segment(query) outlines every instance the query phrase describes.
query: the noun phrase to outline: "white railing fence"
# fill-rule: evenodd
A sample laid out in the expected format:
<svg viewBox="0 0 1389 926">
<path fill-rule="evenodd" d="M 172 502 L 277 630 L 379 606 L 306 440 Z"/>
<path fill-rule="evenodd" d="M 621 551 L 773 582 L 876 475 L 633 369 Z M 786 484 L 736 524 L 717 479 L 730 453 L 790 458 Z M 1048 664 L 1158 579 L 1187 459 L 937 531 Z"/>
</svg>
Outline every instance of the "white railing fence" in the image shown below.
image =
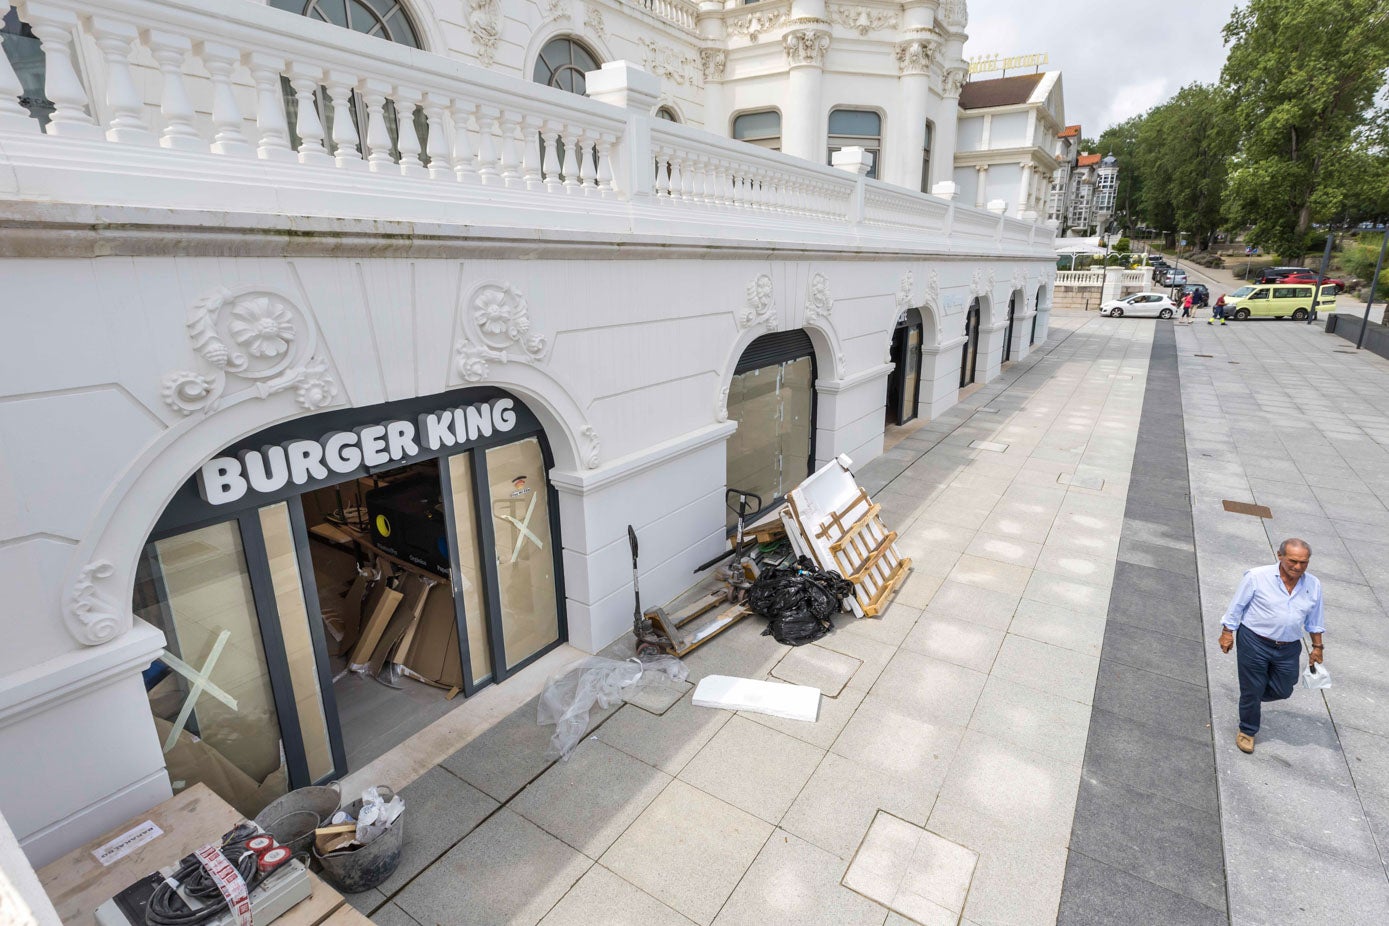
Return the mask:
<svg viewBox="0 0 1389 926">
<path fill-rule="evenodd" d="M 1059 286 L 1080 287 L 1102 287 L 1104 283 L 1104 270 L 1094 271 L 1057 271 L 1055 285 Z"/>
<path fill-rule="evenodd" d="M 0 158 L 24 156 L 34 171 L 51 162 L 74 178 L 91 169 L 106 177 L 168 175 L 171 183 L 126 190 L 113 179 L 93 202 L 223 208 L 217 184 L 230 176 L 274 190 L 360 193 L 345 214 L 406 218 L 404 202 L 478 202 L 468 188 L 487 187 L 488 202 L 510 202 L 509 196 L 549 197 L 545 208 L 583 216 L 596 200 L 654 203 L 697 212 L 768 212 L 836 224 L 840 233 L 860 226 L 939 234 L 1025 248 L 1050 245 L 1052 232 L 1046 227 L 977 210 L 593 100 L 243 0 L 102 0 L 98 8 L 86 0 L 19 0 L 19 12 L 38 38 L 45 60 L 45 94 L 55 107 L 44 127 L 21 107 L 22 85 L 6 57 L 0 53 L 0 139 L 17 139 L 0 147 Z M 651 0 L 648 8 L 660 16 L 694 15 L 689 0 Z M 58 179 L 31 195 L 58 201 L 69 195 Z M 346 199 L 315 199 L 315 214 L 336 214 Z M 73 48 L 95 64 L 79 75 Z M 239 198 L 224 205 L 228 210 L 253 208 Z"/>
</svg>

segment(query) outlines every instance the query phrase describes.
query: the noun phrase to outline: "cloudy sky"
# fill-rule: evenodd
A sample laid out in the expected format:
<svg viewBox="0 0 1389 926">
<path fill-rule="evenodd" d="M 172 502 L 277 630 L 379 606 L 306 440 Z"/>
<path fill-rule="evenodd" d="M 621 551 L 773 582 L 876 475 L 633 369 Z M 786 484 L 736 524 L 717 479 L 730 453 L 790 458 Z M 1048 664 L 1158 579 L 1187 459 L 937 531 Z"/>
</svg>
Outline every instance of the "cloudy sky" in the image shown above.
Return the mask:
<svg viewBox="0 0 1389 926">
<path fill-rule="evenodd" d="M 969 0 L 969 39 L 964 50 L 967 57 L 996 53 L 1005 56 L 1045 52 L 1051 57 L 1047 69 L 1062 70 L 1067 123 L 1082 123 L 1084 136 L 1094 138 L 1107 128 L 1170 98 L 1179 88 L 1195 81 L 1210 82 L 1217 79 L 1226 56 L 1221 31 L 1237 4 L 1232 0 L 1168 0 L 1164 3 L 1138 4 L 1096 0 Z"/>
</svg>

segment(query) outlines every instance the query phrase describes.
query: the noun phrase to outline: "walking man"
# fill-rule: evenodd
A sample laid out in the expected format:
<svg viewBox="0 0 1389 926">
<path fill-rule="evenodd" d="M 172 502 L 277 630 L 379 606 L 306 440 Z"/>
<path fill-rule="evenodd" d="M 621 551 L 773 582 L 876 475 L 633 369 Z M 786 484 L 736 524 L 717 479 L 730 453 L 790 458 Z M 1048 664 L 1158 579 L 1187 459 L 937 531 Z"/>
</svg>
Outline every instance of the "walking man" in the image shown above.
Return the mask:
<svg viewBox="0 0 1389 926">
<path fill-rule="evenodd" d="M 1301 634 L 1306 630 L 1312 641 L 1308 664 L 1320 664 L 1323 660 L 1323 604 L 1320 580 L 1306 571 L 1311 557 L 1310 545 L 1299 538 L 1288 538 L 1279 545 L 1276 564 L 1251 568 L 1246 572 L 1222 620 L 1223 628 L 1218 642 L 1224 654 L 1237 644 L 1237 663 L 1240 688 L 1238 748 L 1245 753 L 1254 752 L 1254 738 L 1260 728 L 1261 702 L 1282 700 L 1290 697 L 1300 672 Z"/>
</svg>

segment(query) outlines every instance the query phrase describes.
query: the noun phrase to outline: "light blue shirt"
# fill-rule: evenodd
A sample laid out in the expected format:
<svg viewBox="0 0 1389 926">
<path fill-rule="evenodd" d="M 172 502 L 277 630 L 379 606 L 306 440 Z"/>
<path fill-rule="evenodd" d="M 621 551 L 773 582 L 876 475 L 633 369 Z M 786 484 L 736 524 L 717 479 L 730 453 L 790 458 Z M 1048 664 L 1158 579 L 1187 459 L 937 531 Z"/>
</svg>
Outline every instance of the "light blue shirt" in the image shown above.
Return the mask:
<svg viewBox="0 0 1389 926">
<path fill-rule="evenodd" d="M 1303 630 L 1310 634 L 1324 632 L 1322 587 L 1318 579 L 1310 573 L 1305 573 L 1289 594 L 1276 564 L 1251 568 L 1245 574 L 1222 620 L 1222 625 L 1233 631 L 1242 624 L 1258 635 L 1281 642 L 1289 642 L 1299 639 Z"/>
</svg>

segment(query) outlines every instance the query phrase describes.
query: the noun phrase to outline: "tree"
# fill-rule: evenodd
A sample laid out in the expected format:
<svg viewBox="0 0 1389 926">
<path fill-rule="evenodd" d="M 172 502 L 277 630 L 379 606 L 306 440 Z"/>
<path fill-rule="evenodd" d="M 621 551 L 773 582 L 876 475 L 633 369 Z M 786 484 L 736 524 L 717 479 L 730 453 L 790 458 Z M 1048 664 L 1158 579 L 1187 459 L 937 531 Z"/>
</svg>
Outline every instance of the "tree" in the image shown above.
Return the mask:
<svg viewBox="0 0 1389 926">
<path fill-rule="evenodd" d="M 1198 250 L 1207 248 L 1214 233 L 1220 228 L 1229 154 L 1233 141 L 1230 124 L 1228 95 L 1219 87 L 1197 84 L 1181 89 L 1172 99 L 1138 118 L 1132 144 L 1139 212 L 1147 224 L 1166 231 L 1169 244 L 1176 244 L 1176 232 L 1185 231 L 1193 237 L 1192 243 Z"/>
<path fill-rule="evenodd" d="M 1352 155 L 1360 129 L 1368 123 L 1372 103 L 1384 84 L 1389 61 L 1389 4 L 1382 0 L 1253 0 L 1234 12 L 1223 33 L 1231 48 L 1221 79 L 1235 101 L 1232 114 L 1239 141 L 1231 166 L 1226 205 L 1231 220 L 1250 227 L 1248 240 L 1288 258 L 1302 257 L 1313 222 L 1337 218 L 1350 195 L 1344 161 Z"/>
</svg>

